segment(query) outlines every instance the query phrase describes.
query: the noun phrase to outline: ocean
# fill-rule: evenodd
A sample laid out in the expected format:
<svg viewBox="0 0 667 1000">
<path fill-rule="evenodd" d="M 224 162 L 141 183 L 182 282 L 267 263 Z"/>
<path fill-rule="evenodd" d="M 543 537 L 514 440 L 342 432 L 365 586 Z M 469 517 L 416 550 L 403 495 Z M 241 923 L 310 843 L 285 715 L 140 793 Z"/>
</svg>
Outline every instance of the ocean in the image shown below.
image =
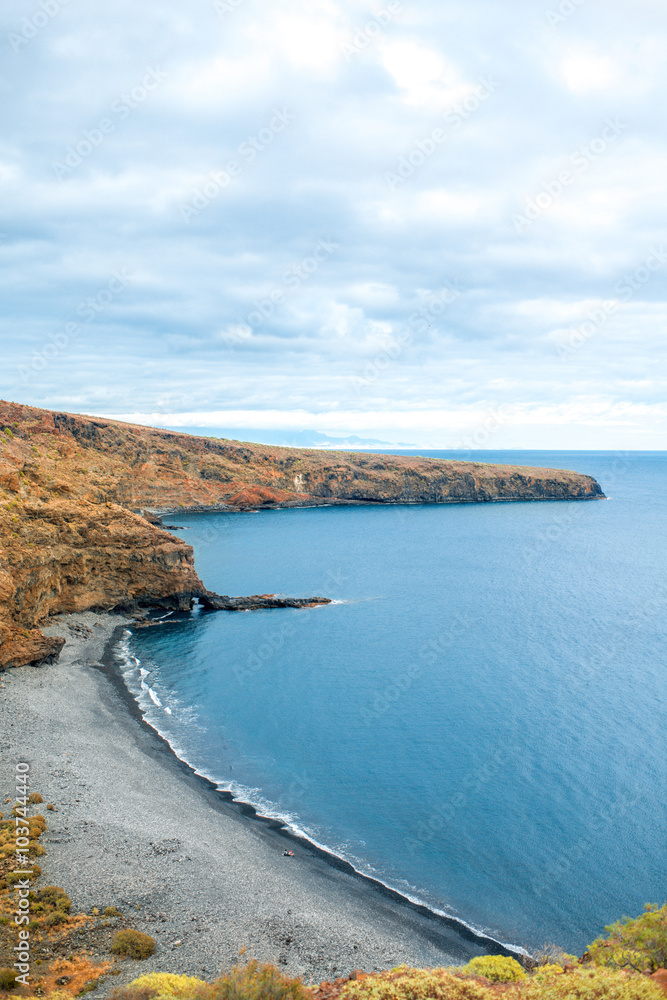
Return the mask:
<svg viewBox="0 0 667 1000">
<path fill-rule="evenodd" d="M 578 470 L 598 478 L 607 501 L 332 507 L 233 514 L 169 515 L 178 535 L 194 547 L 198 572 L 209 589 L 232 596 L 269 593 L 330 597 L 334 603 L 317 609 L 162 615 L 159 627 L 129 632 L 121 644 L 125 680 L 147 719 L 189 764 L 223 788 L 406 896 L 514 947 L 534 950 L 552 942 L 577 955 L 613 920 L 640 912 L 646 902 L 664 903 L 667 883 L 667 453 L 545 452 L 474 452 L 475 460 Z M 457 453 L 421 451 L 425 456 L 457 458 Z"/>
</svg>

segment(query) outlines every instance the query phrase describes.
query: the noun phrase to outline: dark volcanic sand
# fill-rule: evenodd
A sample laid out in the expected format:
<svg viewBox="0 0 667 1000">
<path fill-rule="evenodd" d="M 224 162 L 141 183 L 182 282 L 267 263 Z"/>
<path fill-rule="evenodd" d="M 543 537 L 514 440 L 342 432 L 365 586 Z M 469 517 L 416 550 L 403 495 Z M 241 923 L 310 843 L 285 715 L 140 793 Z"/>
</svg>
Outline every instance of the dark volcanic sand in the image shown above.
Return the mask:
<svg viewBox="0 0 667 1000">
<path fill-rule="evenodd" d="M 67 636 L 59 664 L 41 668 L 20 667 L 1 676 L 0 714 L 3 738 L 1 793 L 14 797 L 14 764 L 21 759 L 31 764 L 31 789 L 57 805 L 57 812 L 45 812 L 49 826 L 42 840 L 47 852 L 38 885 L 59 884 L 71 895 L 74 913 L 115 904 L 137 929 L 150 933 L 158 941 L 154 955 L 144 962 L 123 962 L 123 975 L 107 981 L 98 994 L 142 973 L 160 970 L 212 978 L 232 965 L 244 945 L 256 959 L 271 961 L 308 982 L 334 978 L 360 967 L 366 971 L 389 968 L 404 962 L 418 966 L 461 964 L 475 954 L 499 950 L 459 934 L 456 929 L 379 890 L 373 883 L 332 865 L 323 855 L 257 819 L 245 815 L 177 759 L 165 742 L 141 720 L 112 666 L 111 637 L 123 619 L 90 612 L 57 618 L 46 633 Z M 91 636 L 72 634 L 70 627 L 81 624 L 93 631 Z M 282 856 L 286 845 L 296 851 L 293 860 Z"/>
</svg>

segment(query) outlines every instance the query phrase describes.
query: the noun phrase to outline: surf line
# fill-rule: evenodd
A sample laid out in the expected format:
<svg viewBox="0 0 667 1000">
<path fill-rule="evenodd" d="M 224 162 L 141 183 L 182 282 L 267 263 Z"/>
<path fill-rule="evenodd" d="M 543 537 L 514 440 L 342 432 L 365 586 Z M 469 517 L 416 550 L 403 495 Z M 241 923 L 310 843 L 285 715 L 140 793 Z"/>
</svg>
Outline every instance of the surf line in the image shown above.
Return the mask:
<svg viewBox="0 0 667 1000">
<path fill-rule="evenodd" d="M 500 954 L 509 957 L 527 957 L 530 953 L 518 945 L 506 943 L 460 918 L 429 905 L 418 897 L 409 895 L 360 870 L 333 850 L 296 829 L 283 819 L 260 812 L 252 803 L 241 798 L 232 791 L 196 769 L 174 747 L 158 727 L 146 718 L 136 697 L 128 686 L 120 666 L 126 662 L 121 650 L 123 640 L 128 638 L 126 626 L 120 625 L 110 638 L 100 663 L 93 665 L 103 673 L 112 684 L 135 720 L 156 739 L 178 768 L 202 789 L 209 793 L 222 805 L 250 820 L 260 823 L 278 836 L 298 845 L 304 860 L 309 857 L 323 861 L 333 868 L 357 879 L 400 906 L 427 919 L 434 924 L 453 931 L 465 940 L 485 949 L 488 954 Z"/>
</svg>

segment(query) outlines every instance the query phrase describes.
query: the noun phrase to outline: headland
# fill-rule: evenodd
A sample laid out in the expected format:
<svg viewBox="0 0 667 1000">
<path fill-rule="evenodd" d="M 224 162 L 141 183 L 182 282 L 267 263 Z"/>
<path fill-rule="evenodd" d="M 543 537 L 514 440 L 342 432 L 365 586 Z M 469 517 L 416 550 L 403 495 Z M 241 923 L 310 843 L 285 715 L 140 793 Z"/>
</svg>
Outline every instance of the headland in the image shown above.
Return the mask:
<svg viewBox="0 0 667 1000">
<path fill-rule="evenodd" d="M 0 401 L 0 668 L 49 662 L 57 659 L 63 644 L 60 637 L 46 635 L 39 627 L 53 615 L 97 609 L 132 612 L 151 607 L 186 609 L 199 599 L 213 609 L 235 610 L 235 599 L 210 594 L 196 573 L 192 548 L 161 527 L 160 513 L 197 510 L 230 511 L 337 504 L 400 503 L 474 503 L 596 499 L 604 496 L 594 478 L 575 472 L 414 457 L 283 448 L 192 436 L 104 419 L 68 414 Z M 295 598 L 305 608 L 326 600 L 326 596 Z M 260 594 L 253 606 L 278 606 L 260 602 L 284 599 Z"/>
</svg>

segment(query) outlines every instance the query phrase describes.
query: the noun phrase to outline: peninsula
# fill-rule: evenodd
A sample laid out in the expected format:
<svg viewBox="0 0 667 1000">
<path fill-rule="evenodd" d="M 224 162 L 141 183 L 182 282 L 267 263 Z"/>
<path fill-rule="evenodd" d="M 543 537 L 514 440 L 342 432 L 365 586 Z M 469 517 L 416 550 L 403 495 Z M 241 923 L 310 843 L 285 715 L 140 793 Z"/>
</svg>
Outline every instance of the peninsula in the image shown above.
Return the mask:
<svg viewBox="0 0 667 1000">
<path fill-rule="evenodd" d="M 285 606 L 304 607 L 326 602 L 326 598 L 284 599 L 265 594 L 250 598 L 229 598 L 209 593 L 195 571 L 192 548 L 162 528 L 160 515 L 182 511 L 234 511 L 339 504 L 386 503 L 443 503 L 595 499 L 605 496 L 596 480 L 575 472 L 414 457 L 295 449 L 192 436 L 105 419 L 67 414 L 0 400 L 0 668 L 51 661 L 59 655 L 64 640 L 43 635 L 39 627 L 52 615 L 98 609 L 132 611 L 144 607 L 188 609 L 196 599 L 212 610 Z"/>
</svg>

